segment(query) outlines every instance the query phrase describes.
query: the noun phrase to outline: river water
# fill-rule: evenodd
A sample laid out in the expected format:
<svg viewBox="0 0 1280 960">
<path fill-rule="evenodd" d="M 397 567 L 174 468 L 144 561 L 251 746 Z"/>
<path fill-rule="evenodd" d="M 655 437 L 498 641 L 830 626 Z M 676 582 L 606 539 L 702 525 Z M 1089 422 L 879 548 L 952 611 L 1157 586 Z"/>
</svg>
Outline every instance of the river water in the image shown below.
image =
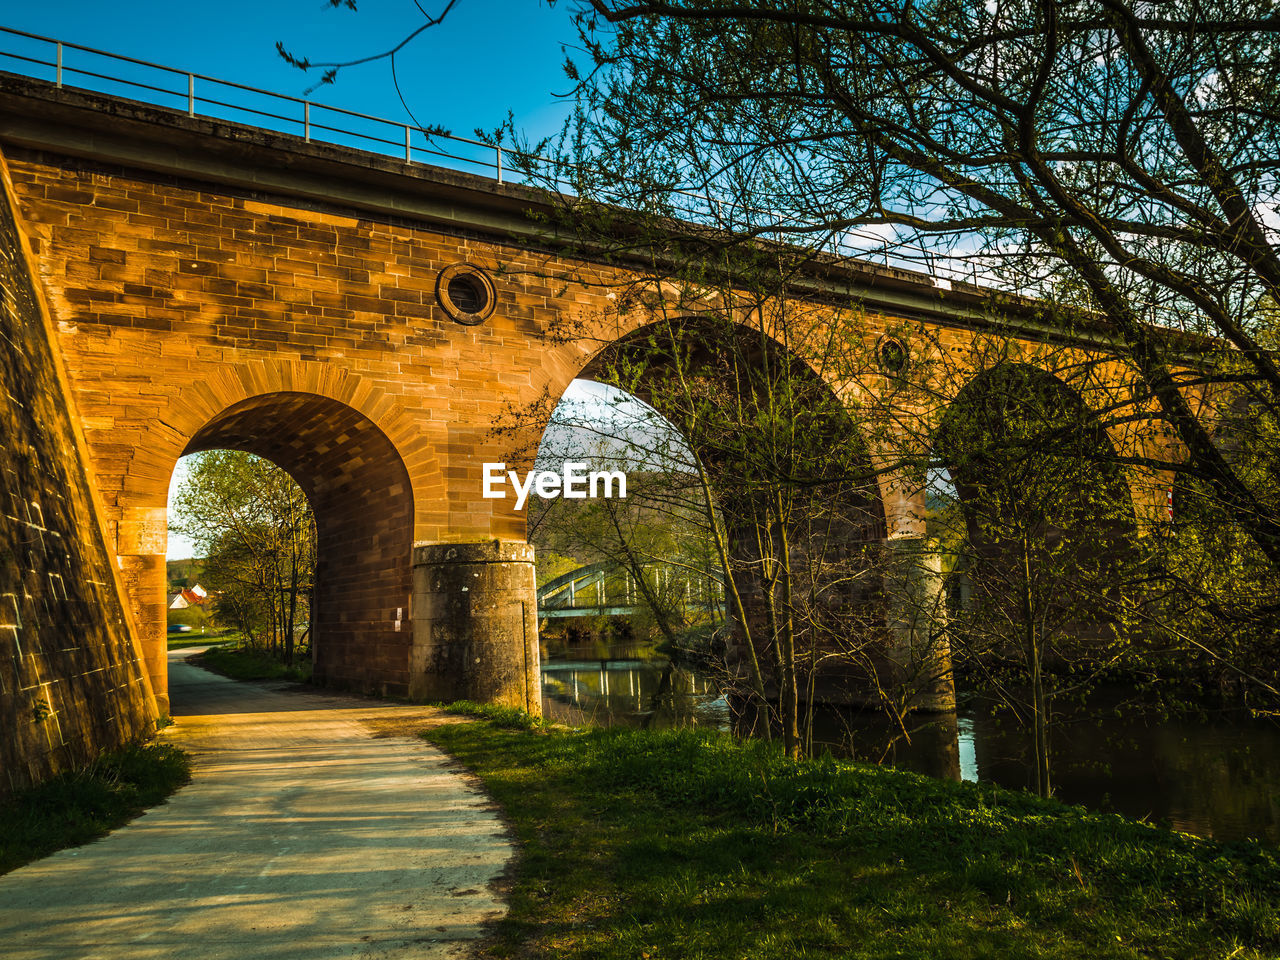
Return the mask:
<svg viewBox="0 0 1280 960">
<path fill-rule="evenodd" d="M 1059 799 L 1164 824 L 1185 832 L 1226 841 L 1254 838 L 1272 844 L 1280 843 L 1280 727 L 1266 721 L 1232 718 L 1156 720 L 1123 710 L 1118 716 L 1113 701 L 1100 698 L 1087 720 L 1055 725 L 1052 747 L 1052 774 Z M 882 762 L 929 775 L 995 783 L 1012 788 L 1029 788 L 1033 782 L 1026 733 L 988 708 L 969 705 L 953 715 L 925 717 L 912 723 L 910 746 L 901 741 L 887 748 L 892 734 L 885 719 L 877 712 L 822 708 L 813 711 L 808 732 L 816 749 L 828 747 L 838 756 Z M 551 719 L 572 724 L 627 725 L 661 728 L 699 726 L 743 732 L 742 722 L 714 682 L 664 660 L 573 658 L 573 653 L 543 660 L 543 713 Z"/>
</svg>

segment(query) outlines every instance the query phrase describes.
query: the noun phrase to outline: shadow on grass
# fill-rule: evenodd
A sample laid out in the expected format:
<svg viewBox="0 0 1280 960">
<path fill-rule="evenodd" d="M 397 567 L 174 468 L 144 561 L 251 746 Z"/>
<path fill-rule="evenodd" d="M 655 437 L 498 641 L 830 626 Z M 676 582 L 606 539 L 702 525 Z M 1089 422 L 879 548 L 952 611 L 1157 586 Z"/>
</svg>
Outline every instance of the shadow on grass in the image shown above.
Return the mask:
<svg viewBox="0 0 1280 960">
<path fill-rule="evenodd" d="M 512 821 L 523 848 L 507 918 L 487 947 L 493 957 L 713 957 L 1132 958 L 1275 957 L 1280 950 L 1280 865 L 1274 851 L 1252 844 L 1228 846 L 998 788 L 938 781 L 902 772 L 823 759 L 793 764 L 767 745 L 693 731 L 551 730 L 472 723 L 436 727 L 425 734 L 477 773 Z"/>
<path fill-rule="evenodd" d="M 216 673 L 237 680 L 279 680 L 308 683 L 312 674 L 311 661 L 299 659 L 293 666 L 287 666 L 268 653 L 244 646 L 223 646 L 212 647 L 196 657 L 196 663 Z"/>
</svg>

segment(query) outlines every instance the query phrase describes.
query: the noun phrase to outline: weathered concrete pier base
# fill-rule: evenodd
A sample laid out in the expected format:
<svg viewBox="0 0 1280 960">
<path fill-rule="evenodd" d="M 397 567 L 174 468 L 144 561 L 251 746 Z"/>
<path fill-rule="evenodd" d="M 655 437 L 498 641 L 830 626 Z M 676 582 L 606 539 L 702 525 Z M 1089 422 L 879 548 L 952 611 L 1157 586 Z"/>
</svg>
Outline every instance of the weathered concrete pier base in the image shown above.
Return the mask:
<svg viewBox="0 0 1280 960">
<path fill-rule="evenodd" d="M 956 705 L 947 624 L 947 614 L 941 556 L 930 538 L 906 536 L 887 540 L 887 567 L 884 580 L 891 641 L 886 652 L 900 683 L 910 694 L 909 704 L 913 709 L 938 712 L 953 711 Z"/>
<path fill-rule="evenodd" d="M 534 548 L 527 543 L 495 540 L 481 543 L 417 545 L 413 552 L 413 643 L 410 667 L 410 696 L 434 700 L 465 699 L 506 704 L 540 715 L 540 681 Z"/>
</svg>

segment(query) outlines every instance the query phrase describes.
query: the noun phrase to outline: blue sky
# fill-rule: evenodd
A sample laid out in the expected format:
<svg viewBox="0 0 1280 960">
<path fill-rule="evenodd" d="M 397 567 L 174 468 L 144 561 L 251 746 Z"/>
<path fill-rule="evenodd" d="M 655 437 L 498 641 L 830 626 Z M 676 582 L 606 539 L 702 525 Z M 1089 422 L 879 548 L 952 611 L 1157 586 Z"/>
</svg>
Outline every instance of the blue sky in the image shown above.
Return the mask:
<svg viewBox="0 0 1280 960">
<path fill-rule="evenodd" d="M 359 0 L 358 11 L 331 7 L 327 0 L 230 0 L 178 3 L 162 0 L 129 0 L 119 3 L 56 0 L 42 3 L 7 4 L 0 25 L 298 97 L 315 79 L 284 64 L 274 49 L 277 41 L 313 62 L 353 59 L 386 50 L 424 19 L 412 0 Z M 494 128 L 513 110 L 519 126 L 538 136 L 557 130 L 569 107 L 554 94 L 568 92 L 569 84 L 562 71 L 562 45 L 575 41 L 570 17 L 575 0 L 561 0 L 552 8 L 543 0 L 459 0 L 442 24 L 425 32 L 396 58 L 401 87 L 413 112 L 423 124 L 443 126 L 455 134 L 470 136 L 475 127 Z M 342 71 L 337 83 L 310 94 L 312 100 L 396 120 L 409 120 L 395 92 L 389 63 L 382 61 Z M 430 14 L 442 10 L 446 0 L 419 0 Z M 16 39 L 0 34 L 0 49 L 15 50 Z M 0 69 L 14 69 L 1 60 Z"/>
</svg>

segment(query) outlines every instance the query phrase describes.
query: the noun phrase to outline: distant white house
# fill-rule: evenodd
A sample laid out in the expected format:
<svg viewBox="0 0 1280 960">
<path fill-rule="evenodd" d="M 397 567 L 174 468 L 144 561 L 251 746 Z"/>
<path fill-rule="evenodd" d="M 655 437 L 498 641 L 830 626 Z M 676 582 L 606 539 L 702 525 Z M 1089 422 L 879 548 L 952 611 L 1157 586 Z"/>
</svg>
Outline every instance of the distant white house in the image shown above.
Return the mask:
<svg viewBox="0 0 1280 960">
<path fill-rule="evenodd" d="M 201 585 L 197 584 L 179 592 L 169 595 L 168 609 L 173 610 L 185 609 L 191 606 L 203 605 L 208 599 L 208 592 Z"/>
</svg>

